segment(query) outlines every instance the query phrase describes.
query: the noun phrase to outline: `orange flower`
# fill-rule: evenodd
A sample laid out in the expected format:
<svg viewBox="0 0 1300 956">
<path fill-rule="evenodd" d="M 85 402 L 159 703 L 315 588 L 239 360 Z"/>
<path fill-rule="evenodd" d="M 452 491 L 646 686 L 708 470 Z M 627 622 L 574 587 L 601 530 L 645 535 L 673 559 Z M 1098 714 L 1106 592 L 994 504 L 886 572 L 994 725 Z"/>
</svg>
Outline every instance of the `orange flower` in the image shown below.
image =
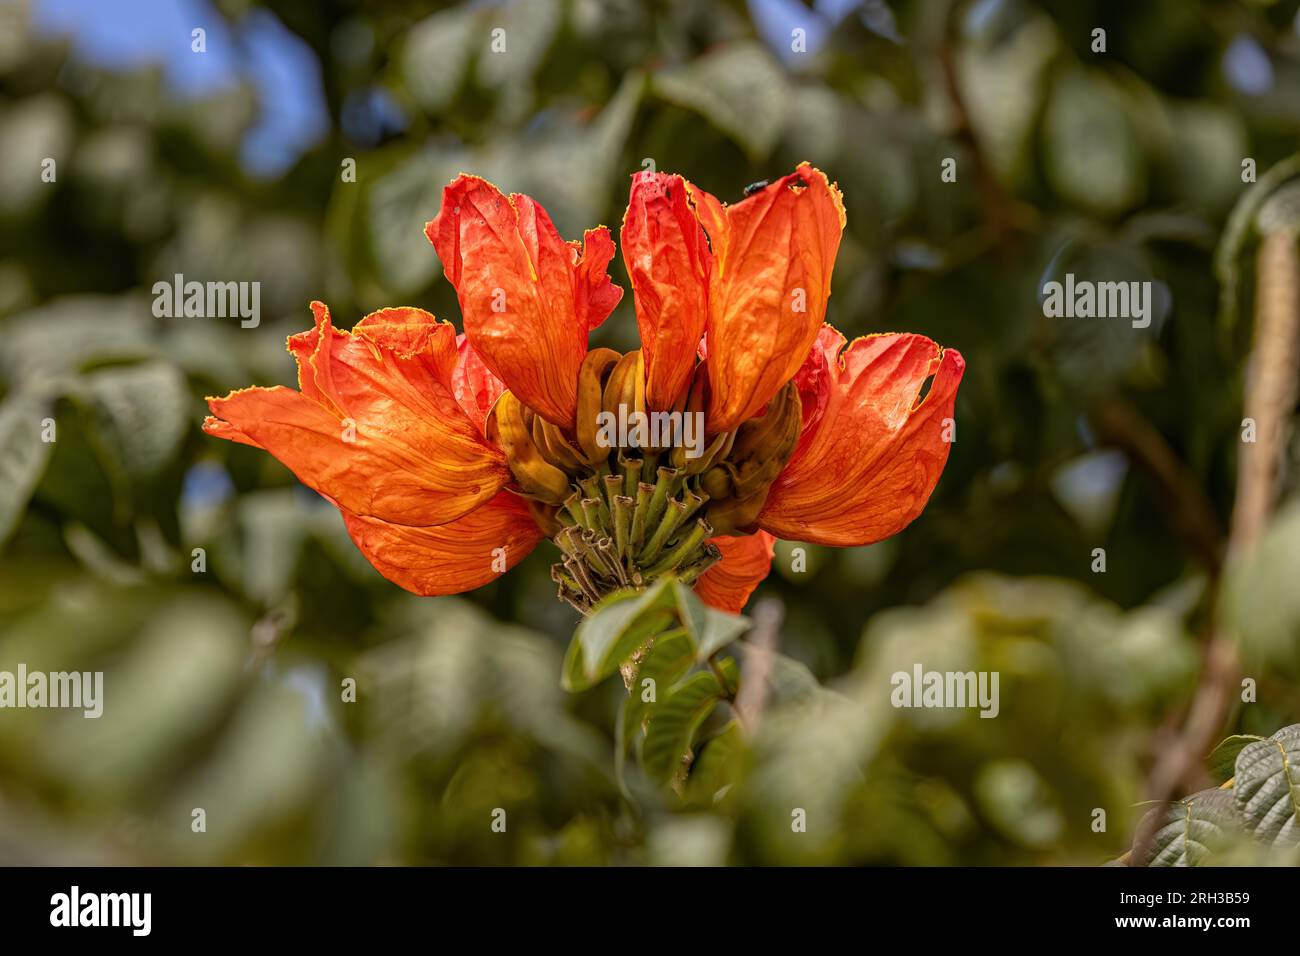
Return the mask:
<svg viewBox="0 0 1300 956">
<path fill-rule="evenodd" d="M 350 333 L 333 328 L 325 306 L 313 302 L 315 326 L 288 340 L 299 369 L 299 389 L 250 387 L 210 401 L 206 432 L 267 450 L 340 509 L 353 541 L 384 576 L 419 595 L 450 594 L 477 588 L 515 564 L 549 536 L 562 558 L 551 569 L 563 597 L 585 612 L 605 594 L 671 573 L 692 584 L 707 604 L 738 612 L 769 569 L 777 536 L 842 547 L 868 544 L 897 533 L 921 512 L 947 460 L 955 395 L 965 365 L 960 355 L 919 335 L 882 333 L 848 342 L 824 321 L 831 275 L 845 220 L 839 192 L 823 173 L 803 163 L 794 172 L 729 206 L 674 174 L 637 173 L 620 237 L 643 346 L 626 354 L 587 347 L 587 335 L 609 315 L 623 294 L 606 273 L 615 250 L 607 228 L 588 230 L 582 243 L 563 241 L 540 204 L 464 174 L 444 189 L 441 211 L 425 228 L 460 299 L 465 334 L 417 308 L 386 309 L 364 317 Z"/>
<path fill-rule="evenodd" d="M 525 195 L 503 196 L 496 187 L 477 177 L 462 175 L 444 189 L 442 208 L 425 230 L 443 263 L 445 275 L 458 292 L 466 333 L 487 367 L 508 384 L 519 399 L 557 426 L 572 422 L 576 406 L 577 370 L 586 354 L 588 332 L 601 324 L 621 299 L 622 290 L 612 284 L 606 270 L 615 250 L 606 228 L 588 229 L 583 246 L 562 240 L 542 206 Z"/>
</svg>

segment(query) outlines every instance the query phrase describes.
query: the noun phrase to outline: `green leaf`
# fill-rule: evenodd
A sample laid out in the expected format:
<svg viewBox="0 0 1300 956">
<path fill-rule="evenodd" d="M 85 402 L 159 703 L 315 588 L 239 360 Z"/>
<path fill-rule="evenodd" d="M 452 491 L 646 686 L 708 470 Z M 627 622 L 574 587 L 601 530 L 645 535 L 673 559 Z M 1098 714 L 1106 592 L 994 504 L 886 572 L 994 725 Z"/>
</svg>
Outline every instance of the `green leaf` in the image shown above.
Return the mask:
<svg viewBox="0 0 1300 956">
<path fill-rule="evenodd" d="M 1234 776 L 1236 760 L 1242 749 L 1252 742 L 1265 739 L 1255 735 L 1233 735 L 1222 741 L 1206 759 L 1205 764 L 1207 771 L 1220 783 L 1225 782 Z"/>
<path fill-rule="evenodd" d="M 7 217 L 15 217 L 38 205 L 51 194 L 40 177 L 20 174 L 19 170 L 39 169 L 47 157 L 56 161 L 59 169 L 63 169 L 76 138 L 77 118 L 66 99 L 51 89 L 33 95 L 6 97 L 0 125 L 0 155 L 4 156 L 3 166 L 0 170 L 0 212 Z M 5 31 L 19 43 L 24 31 L 6 22 Z"/>
<path fill-rule="evenodd" d="M 7 321 L 5 350 L 0 355 L 0 368 L 13 382 L 28 383 L 65 379 L 94 364 L 129 361 L 156 356 L 160 351 L 148 323 L 148 301 L 142 297 L 78 295 L 59 298 Z"/>
<path fill-rule="evenodd" d="M 678 582 L 675 586 L 677 605 L 680 618 L 697 645 L 696 658 L 701 664 L 720 650 L 739 638 L 753 624 L 748 618 L 728 613 L 705 605 L 690 587 Z"/>
<path fill-rule="evenodd" d="M 174 366 L 161 362 L 148 362 L 135 365 L 109 367 L 88 374 L 83 378 L 84 395 L 88 398 L 98 424 L 101 445 L 129 477 L 139 478 L 155 475 L 172 460 L 185 436 L 190 420 L 190 395 L 185 378 Z"/>
<path fill-rule="evenodd" d="M 650 720 L 641 750 L 641 763 L 649 778 L 661 783 L 668 783 L 683 766 L 688 757 L 695 734 L 713 709 L 727 694 L 714 672 L 708 671 L 693 675 L 666 694 L 661 694 L 649 714 Z M 729 659 L 721 663 L 720 668 L 729 685 L 733 686 L 738 675 L 735 663 Z"/>
<path fill-rule="evenodd" d="M 564 11 L 559 0 L 528 0 L 524 2 L 509 3 L 501 8 L 492 23 L 492 28 L 501 27 L 506 48 L 501 52 L 492 51 L 489 45 L 492 39 L 490 31 L 481 43 L 489 52 L 479 60 L 475 76 L 483 85 L 494 88 L 516 85 L 527 86 L 549 50 L 562 24 Z"/>
<path fill-rule="evenodd" d="M 589 762 L 603 773 L 608 773 L 608 751 L 591 728 L 575 720 L 564 708 L 568 700 L 554 682 L 558 662 L 553 647 L 533 631 L 496 621 L 465 601 L 449 598 L 433 602 L 413 602 L 401 605 L 401 612 L 381 627 L 388 640 L 366 652 L 357 662 L 358 699 L 365 704 L 363 712 L 369 738 L 404 753 L 450 757 L 474 738 L 476 728 L 484 719 Z"/>
<path fill-rule="evenodd" d="M 582 645 L 576 633 L 568 645 L 563 661 L 561 673 L 561 685 L 565 691 L 578 692 L 588 689 L 592 684 L 585 676 L 583 664 L 584 660 Z"/>
<path fill-rule="evenodd" d="M 690 669 L 695 658 L 695 644 L 684 630 L 669 631 L 657 637 L 638 670 L 636 681 L 630 691 L 627 704 L 628 728 L 633 733 L 639 731 L 646 713 L 663 694 L 667 694 Z M 648 690 L 653 690 L 653 700 L 642 700 Z M 654 681 L 648 686 L 646 681 Z"/>
<path fill-rule="evenodd" d="M 1134 865 L 1159 867 L 1200 865 L 1214 852 L 1225 848 L 1233 842 L 1233 836 L 1241 830 L 1240 816 L 1232 792 L 1220 789 L 1210 789 L 1193 794 L 1167 806 L 1143 859 L 1134 861 Z M 1161 813 L 1160 808 L 1155 808 L 1144 821 L 1152 814 Z"/>
<path fill-rule="evenodd" d="M 48 412 L 45 402 L 30 396 L 13 395 L 0 404 L 0 543 L 4 542 L 15 527 L 43 474 L 53 445 L 41 439 L 42 419 Z"/>
<path fill-rule="evenodd" d="M 687 632 L 679 629 L 667 632 L 658 636 L 638 668 L 637 677 L 621 705 L 616 730 L 616 774 L 621 785 L 624 779 L 624 763 L 629 744 L 634 739 L 639 739 L 647 712 L 659 698 L 660 693 L 666 693 L 690 670 L 695 658 L 695 643 Z M 644 699 L 648 694 L 652 699 Z"/>
<path fill-rule="evenodd" d="M 1134 125 L 1126 110 L 1124 94 L 1098 71 L 1073 70 L 1058 79 L 1052 92 L 1044 127 L 1047 177 L 1054 190 L 1067 201 L 1102 215 L 1113 215 L 1126 209 L 1143 198 L 1146 188 L 1145 162 Z"/>
<path fill-rule="evenodd" d="M 704 806 L 711 806 L 723 799 L 739 778 L 746 749 L 743 732 L 738 722 L 733 720 L 704 744 L 697 760 L 693 763 L 687 784 L 687 795 L 691 802 Z"/>
<path fill-rule="evenodd" d="M 670 577 L 663 577 L 644 592 L 622 591 L 606 598 L 579 627 L 566 655 L 562 680 L 567 690 L 582 690 L 593 685 L 611 674 L 647 640 L 676 621 L 681 622 L 693 659 L 702 663 L 733 642 L 751 625 L 749 619 L 705 606 L 689 587 Z M 671 646 L 676 650 L 683 645 L 675 641 Z M 643 676 L 650 676 L 643 663 Z"/>
<path fill-rule="evenodd" d="M 1267 665 L 1294 675 L 1300 650 L 1300 590 L 1294 586 L 1294 569 L 1300 565 L 1300 502 L 1293 502 L 1279 512 L 1254 549 L 1229 566 L 1224 585 L 1224 615 L 1239 636 L 1243 659 L 1249 665 Z"/>
<path fill-rule="evenodd" d="M 670 593 L 665 589 L 652 589 L 633 598 L 612 602 L 599 617 L 594 614 L 583 622 L 576 637 L 580 638 L 583 652 L 583 672 L 587 680 L 594 684 L 614 673 L 622 663 L 632 656 L 643 643 L 670 625 L 673 619 Z"/>
<path fill-rule="evenodd" d="M 1061 804 L 1052 787 L 1028 761 L 1014 757 L 1004 757 L 988 761 L 979 768 L 972 782 L 972 793 L 981 814 L 1001 836 L 1022 846 L 1047 850 L 1058 843 L 1065 829 L 1065 818 Z"/>
<path fill-rule="evenodd" d="M 1161 103 L 1170 123 L 1171 140 L 1160 167 L 1168 177 L 1168 187 L 1190 205 L 1195 204 L 1201 208 L 1224 209 L 1241 194 L 1241 161 L 1248 153 L 1246 128 L 1239 112 L 1217 104 L 1180 100 Z"/>
<path fill-rule="evenodd" d="M 442 185 L 452 179 L 469 161 L 460 152 L 425 148 L 404 158 L 365 184 L 366 232 L 369 236 L 376 276 L 383 288 L 392 294 L 409 295 L 423 288 L 437 275 L 438 260 L 411 239 L 420 237 Z"/>
<path fill-rule="evenodd" d="M 308 532 L 309 509 L 305 506 L 303 498 L 290 489 L 254 491 L 238 499 L 236 521 L 243 535 L 241 579 L 244 594 L 265 607 L 271 607 L 284 600 L 292 591 L 302 547 Z"/>
<path fill-rule="evenodd" d="M 696 640 L 698 645 L 697 658 L 700 662 L 706 661 L 717 652 L 737 640 L 750 628 L 752 621 L 747 617 L 731 614 L 707 606 L 704 610 L 704 625 L 696 633 Z"/>
<path fill-rule="evenodd" d="M 1079 321 L 1061 318 L 1044 318 L 1042 347 L 1046 356 L 1063 381 L 1075 392 L 1086 395 L 1107 393 L 1117 380 L 1130 373 L 1142 356 L 1143 350 L 1157 335 L 1166 317 L 1168 304 L 1156 285 L 1148 302 L 1150 326 L 1136 329 L 1126 321 Z M 1047 281 L 1066 282 L 1066 274 L 1073 274 L 1078 281 L 1154 282 L 1157 278 L 1142 247 L 1120 242 L 1076 239 L 1063 246 L 1041 277 L 1040 296 Z"/>
<path fill-rule="evenodd" d="M 96 794 L 98 798 L 119 798 L 130 792 L 151 793 L 160 767 L 174 766 L 192 758 L 196 744 L 222 727 L 228 708 L 245 676 L 249 624 L 231 603 L 201 592 L 183 595 L 162 604 L 164 595 L 161 591 L 150 596 L 163 606 L 133 636 L 132 642 L 107 662 L 105 707 L 100 718 L 86 721 L 76 711 L 72 720 L 59 717 L 41 735 L 45 764 L 78 789 Z"/>
<path fill-rule="evenodd" d="M 753 160 L 765 158 L 771 151 L 784 128 L 790 93 L 785 74 L 767 50 L 758 42 L 742 41 L 731 43 L 684 66 L 656 74 L 653 78 L 654 89 L 665 98 L 699 113 L 722 132 L 737 142 Z"/>
<path fill-rule="evenodd" d="M 769 652 L 771 656 L 771 665 L 767 675 L 767 681 L 771 692 L 770 703 L 776 706 L 806 702 L 821 697 L 838 697 L 837 693 L 822 686 L 810 670 L 802 663 L 779 653 Z M 756 665 L 756 656 L 765 652 L 743 644 L 748 675 L 750 665 Z"/>
<path fill-rule="evenodd" d="M 1050 18 L 1040 12 L 1026 9 L 1014 26 L 1001 30 L 992 29 L 997 38 L 983 38 L 964 44 L 960 54 L 960 66 L 963 97 L 990 163 L 1001 179 L 1011 182 L 1022 181 L 1032 160 L 1033 134 L 1041 115 L 1044 97 L 1050 89 L 1050 71 L 1054 60 L 1060 56 L 1060 32 Z"/>
<path fill-rule="evenodd" d="M 664 578 L 642 593 L 626 590 L 615 593 L 601 601 L 578 627 L 566 657 L 562 679 L 566 691 L 581 691 L 593 686 L 613 673 L 649 638 L 669 627 L 675 619 L 677 611 L 673 579 Z"/>
<path fill-rule="evenodd" d="M 615 201 L 625 200 L 624 148 L 646 85 L 642 73 L 628 72 L 616 92 L 594 120 L 575 114 L 557 114 L 539 131 L 523 140 L 513 139 L 493 141 L 475 153 L 472 165 L 491 181 L 510 184 L 514 191 L 545 197 L 548 214 L 564 236 L 578 236 L 593 223 L 604 217 L 616 185 Z"/>
<path fill-rule="evenodd" d="M 437 13 L 419 22 L 407 33 L 400 59 L 406 85 L 419 103 L 427 111 L 438 112 L 459 92 L 475 50 L 480 48 L 475 35 L 482 23 L 480 12 L 477 8 L 459 7 Z"/>
<path fill-rule="evenodd" d="M 1219 316 L 1221 329 L 1226 332 L 1235 326 L 1237 318 L 1240 274 L 1240 254 L 1248 238 L 1252 235 L 1258 213 L 1275 189 L 1300 173 L 1300 152 L 1274 165 L 1243 193 L 1230 213 L 1226 222 L 1214 255 L 1214 271 L 1220 286 Z"/>
<path fill-rule="evenodd" d="M 284 818 L 319 795 L 328 775 L 333 740 L 311 722 L 308 697 L 288 683 L 267 683 L 256 685 L 236 711 L 208 759 L 184 779 L 159 812 L 169 819 L 186 819 L 194 807 L 203 807 L 208 815 L 204 844 L 199 850 L 186 846 L 189 834 L 179 828 L 170 828 L 164 838 L 174 852 L 191 852 L 206 862 L 218 859 L 272 821 Z"/>
<path fill-rule="evenodd" d="M 1300 723 L 1282 729 L 1266 740 L 1258 740 L 1243 747 L 1236 759 L 1234 784 L 1232 793 L 1246 829 L 1265 845 L 1286 848 L 1300 846 Z"/>
</svg>

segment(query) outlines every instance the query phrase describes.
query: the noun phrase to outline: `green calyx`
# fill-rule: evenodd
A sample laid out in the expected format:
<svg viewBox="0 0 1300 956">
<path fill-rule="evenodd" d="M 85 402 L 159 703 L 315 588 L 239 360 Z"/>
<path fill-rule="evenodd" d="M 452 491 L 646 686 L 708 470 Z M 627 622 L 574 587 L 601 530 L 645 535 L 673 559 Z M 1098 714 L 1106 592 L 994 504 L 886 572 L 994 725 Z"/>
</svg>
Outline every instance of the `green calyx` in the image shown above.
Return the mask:
<svg viewBox="0 0 1300 956">
<path fill-rule="evenodd" d="M 709 498 L 699 487 L 698 478 L 673 467 L 646 468 L 646 459 L 618 456 L 619 470 L 586 478 L 577 483 L 556 514 L 561 529 L 552 537 L 564 558 L 552 566 L 552 577 L 559 586 L 559 596 L 585 615 L 607 594 L 627 587 L 644 588 L 663 575 L 671 573 L 688 586 L 721 558 L 719 550 L 709 542 L 715 531 L 698 513 Z"/>
</svg>

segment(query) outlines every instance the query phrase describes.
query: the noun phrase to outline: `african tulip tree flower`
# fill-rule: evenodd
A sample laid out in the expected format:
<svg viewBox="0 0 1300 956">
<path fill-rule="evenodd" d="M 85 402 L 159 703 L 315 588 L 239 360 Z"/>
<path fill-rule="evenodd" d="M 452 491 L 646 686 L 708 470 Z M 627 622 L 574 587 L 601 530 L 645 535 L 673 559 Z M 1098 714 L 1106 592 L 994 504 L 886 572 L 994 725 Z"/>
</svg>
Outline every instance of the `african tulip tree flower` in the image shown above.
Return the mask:
<svg viewBox="0 0 1300 956">
<path fill-rule="evenodd" d="M 350 332 L 334 328 L 326 306 L 313 302 L 314 327 L 287 340 L 298 365 L 299 388 L 247 388 L 210 401 L 209 434 L 265 449 L 340 509 L 353 541 L 385 577 L 418 595 L 446 595 L 480 587 L 527 555 L 545 536 L 558 546 L 561 560 L 552 568 L 561 596 L 584 612 L 610 592 L 674 573 L 715 607 L 737 612 L 769 570 L 776 536 L 843 547 L 869 544 L 895 534 L 922 512 L 950 451 L 944 432 L 964 366 L 961 356 L 917 334 L 878 334 L 848 342 L 823 320 L 845 217 L 839 191 L 820 171 L 806 165 L 729 206 L 674 174 L 635 174 L 620 241 L 632 288 L 642 348 L 625 353 L 587 347 L 588 334 L 607 318 L 623 296 L 606 271 L 616 250 L 606 227 L 588 230 L 581 243 L 564 241 L 539 203 L 463 174 L 444 189 L 441 210 L 425 229 L 460 300 L 465 334 L 417 308 L 384 309 L 364 317 Z M 705 424 L 696 455 L 661 435 L 656 446 L 641 432 L 614 443 L 601 423 L 616 412 L 690 414 Z"/>
</svg>

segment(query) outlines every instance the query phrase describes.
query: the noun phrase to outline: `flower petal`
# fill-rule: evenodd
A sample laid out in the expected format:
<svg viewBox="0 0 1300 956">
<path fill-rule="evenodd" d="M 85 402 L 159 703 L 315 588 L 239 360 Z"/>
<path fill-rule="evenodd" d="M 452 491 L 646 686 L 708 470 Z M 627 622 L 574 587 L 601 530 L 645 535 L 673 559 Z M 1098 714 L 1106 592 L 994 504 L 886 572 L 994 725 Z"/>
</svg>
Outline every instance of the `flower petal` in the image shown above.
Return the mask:
<svg viewBox="0 0 1300 956">
<path fill-rule="evenodd" d="M 685 182 L 680 176 L 649 172 L 635 173 L 620 237 L 624 260 L 631 280 L 646 372 L 646 404 L 652 410 L 671 410 L 689 383 L 707 317 L 709 278 L 712 258 L 703 229 L 690 206 Z"/>
<path fill-rule="evenodd" d="M 964 370 L 964 360 L 956 350 L 945 349 L 922 335 L 882 334 L 858 338 L 839 356 L 832 355 L 824 410 L 774 484 L 759 519 L 760 526 L 782 538 L 838 546 L 866 545 L 896 534 L 920 514 L 937 482 L 950 452 L 943 421 L 952 417 L 957 388 Z M 918 394 L 932 376 L 929 391 L 918 404 Z M 832 342 L 823 338 L 818 350 Z M 844 337 L 834 333 L 842 347 Z"/>
<path fill-rule="evenodd" d="M 575 310 L 578 316 L 586 322 L 589 331 L 601 325 L 622 299 L 623 289 L 613 283 L 607 271 L 615 253 L 615 246 L 607 226 L 585 230 L 583 242 L 579 243 L 575 240 L 570 243 L 576 258 Z"/>
<path fill-rule="evenodd" d="M 832 388 L 832 366 L 837 362 L 839 353 L 845 343 L 844 336 L 828 324 L 823 324 L 803 364 L 793 378 L 799 393 L 801 404 L 801 425 L 800 442 L 795 451 L 809 440 L 825 412 Z"/>
<path fill-rule="evenodd" d="M 468 416 L 476 425 L 481 433 L 485 433 L 487 416 L 495 402 L 506 389 L 504 383 L 491 372 L 463 333 L 457 337 L 458 361 L 452 376 L 453 391 L 458 401 Z"/>
<path fill-rule="evenodd" d="M 327 306 L 318 301 L 312 301 L 311 306 L 315 323 L 311 329 L 289 336 L 287 340 L 287 348 L 294 357 L 298 368 L 299 390 L 307 397 L 330 408 L 334 408 L 331 402 L 317 386 L 314 372 L 310 365 L 310 360 L 319 345 L 323 325 L 329 322 L 329 314 Z"/>
<path fill-rule="evenodd" d="M 431 340 L 446 333 L 440 331 L 451 323 L 441 323 L 431 314 L 421 309 L 409 307 L 384 308 L 367 315 L 355 324 L 352 332 L 362 334 L 377 345 L 405 355 L 413 355 L 427 350 Z M 329 322 L 327 309 L 325 315 L 318 318 L 318 327 Z"/>
<path fill-rule="evenodd" d="M 386 310 L 358 323 L 356 334 L 333 329 L 327 309 L 315 306 L 317 327 L 290 340 L 290 349 L 300 360 L 301 393 L 284 387 L 243 389 L 208 401 L 214 416 L 203 427 L 211 434 L 264 448 L 288 466 L 303 482 L 353 513 L 414 526 L 438 525 L 453 521 L 494 496 L 510 476 L 501 452 L 491 445 L 466 415 L 452 393 L 451 376 L 457 359 L 454 328 L 418 310 Z M 313 339 L 315 348 L 304 365 L 301 357 Z M 394 344 L 411 345 L 415 351 L 394 351 Z"/>
<path fill-rule="evenodd" d="M 719 548 L 723 556 L 722 560 L 707 570 L 695 584 L 695 591 L 704 602 L 716 608 L 733 613 L 739 613 L 756 587 L 769 573 L 774 552 L 775 537 L 763 530 L 755 534 L 735 537 L 725 536 L 713 537 L 710 542 Z"/>
<path fill-rule="evenodd" d="M 724 206 L 714 197 L 690 186 L 692 201 L 711 242 L 714 261 L 710 285 L 708 325 L 711 394 L 708 415 L 710 433 L 730 430 L 757 414 L 799 369 L 824 320 L 833 268 L 846 218 L 839 190 L 822 172 L 804 163 L 797 170 L 734 205 Z"/>
<path fill-rule="evenodd" d="M 524 403 L 555 424 L 570 427 L 575 412 L 578 370 L 586 353 L 588 330 L 601 323 L 621 298 L 622 290 L 612 285 L 606 270 L 614 250 L 607 229 L 588 230 L 584 249 L 563 240 L 542 207 L 526 195 L 504 196 L 496 187 L 480 178 L 463 174 L 444 189 L 441 210 L 425 229 L 442 262 L 447 278 L 457 290 L 467 335 L 484 362 Z"/>
<path fill-rule="evenodd" d="M 343 511 L 346 527 L 355 544 L 384 577 L 407 590 L 425 596 L 454 594 L 472 590 L 489 582 L 530 554 L 542 535 L 523 500 L 508 492 L 500 492 L 481 506 L 454 521 L 437 527 L 409 527 Z"/>
</svg>

